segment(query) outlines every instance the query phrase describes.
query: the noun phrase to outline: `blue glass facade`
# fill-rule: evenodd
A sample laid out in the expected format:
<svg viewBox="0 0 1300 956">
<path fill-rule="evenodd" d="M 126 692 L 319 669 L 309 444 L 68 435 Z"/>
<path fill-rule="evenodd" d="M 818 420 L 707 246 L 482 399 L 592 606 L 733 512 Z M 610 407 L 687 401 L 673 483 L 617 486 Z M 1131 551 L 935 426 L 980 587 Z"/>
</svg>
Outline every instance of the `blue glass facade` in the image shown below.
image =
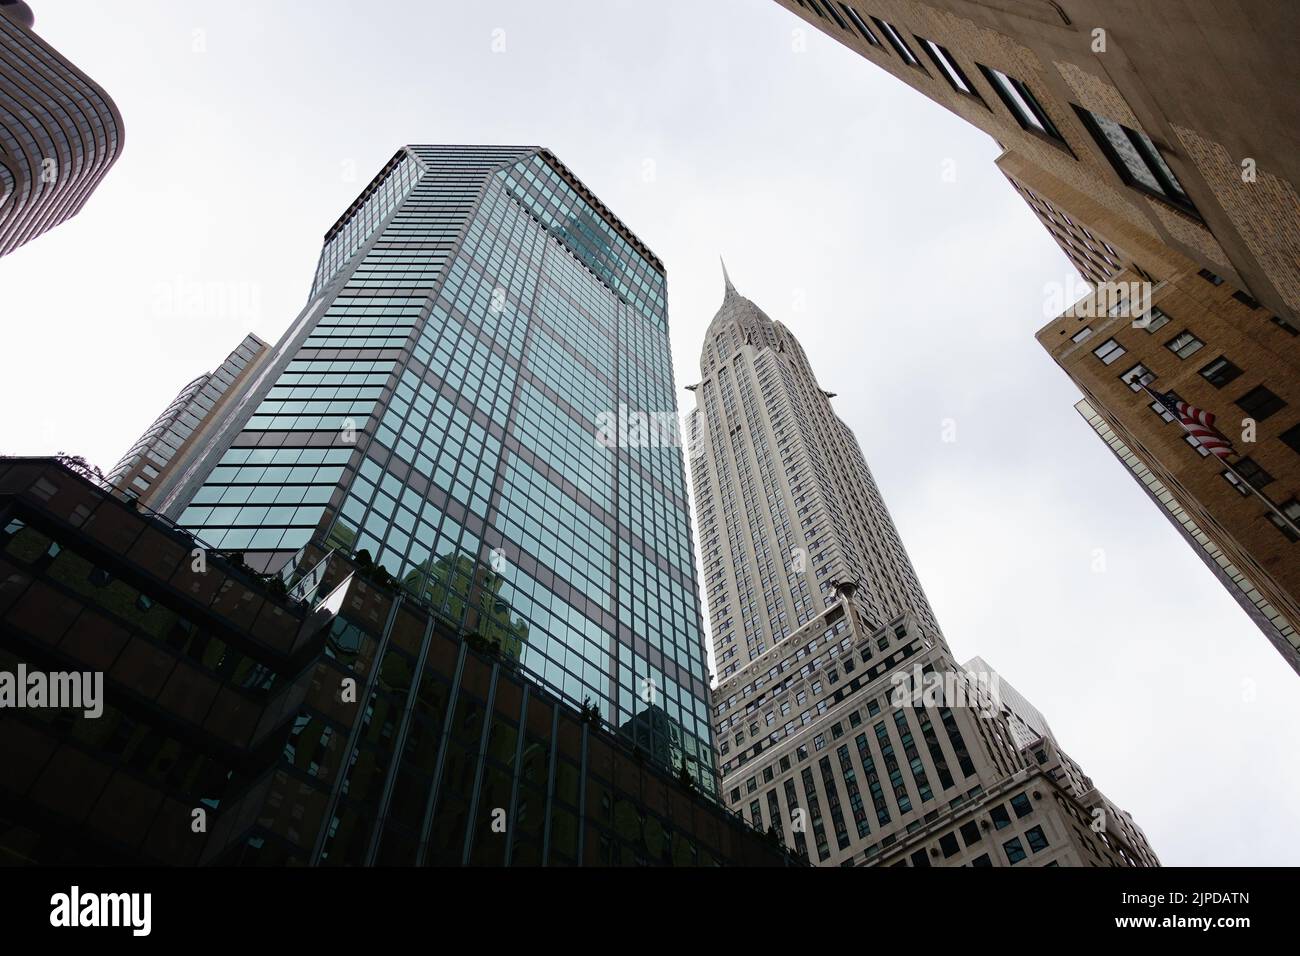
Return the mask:
<svg viewBox="0 0 1300 956">
<path fill-rule="evenodd" d="M 366 551 L 412 595 L 481 634 L 488 623 L 508 622 L 505 652 L 571 703 L 592 702 L 607 720 L 664 763 L 686 767 L 709 793 L 716 787 L 709 727 L 707 677 L 681 451 L 669 443 L 626 448 L 597 440 L 601 420 L 621 408 L 676 416 L 662 265 L 551 153 L 535 148 L 417 147 L 402 149 L 327 236 L 310 303 L 212 445 L 170 492 L 169 513 L 216 549 L 241 552 L 254 567 L 276 570 L 313 538 L 351 552 Z"/>
</svg>

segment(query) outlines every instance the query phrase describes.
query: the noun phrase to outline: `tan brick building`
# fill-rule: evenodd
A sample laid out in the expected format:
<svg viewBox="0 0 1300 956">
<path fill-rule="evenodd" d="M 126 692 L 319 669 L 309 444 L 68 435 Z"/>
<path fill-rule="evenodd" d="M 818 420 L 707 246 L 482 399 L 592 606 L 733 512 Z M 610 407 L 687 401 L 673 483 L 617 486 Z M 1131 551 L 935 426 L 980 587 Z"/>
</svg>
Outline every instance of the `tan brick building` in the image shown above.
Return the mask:
<svg viewBox="0 0 1300 956">
<path fill-rule="evenodd" d="M 1300 34 L 1300 4 L 1263 0 L 930 0 L 777 0 L 782 5 L 994 137 L 1004 149 L 996 163 L 1088 282 L 1103 292 L 1101 307 L 1092 293 L 1037 335 L 1085 394 L 1084 417 L 1153 496 L 1293 667 L 1300 672 L 1300 562 L 1292 523 L 1300 519 L 1300 384 L 1297 336 L 1300 297 L 1300 74 L 1293 43 Z M 1188 444 L 1181 426 L 1157 412 L 1133 374 L 1215 414 L 1240 454 L 1229 461 L 1257 486 L 1255 495 L 1214 457 Z M 1131 282 L 1146 301 L 1117 304 L 1109 294 Z"/>
<path fill-rule="evenodd" d="M 1036 337 L 1087 397 L 1084 416 L 1123 461 L 1133 454 L 1227 559 L 1228 575 L 1244 583 L 1224 583 L 1292 666 L 1300 673 L 1300 545 L 1300 368 L 1293 333 L 1270 319 L 1265 310 L 1234 297 L 1240 293 L 1211 272 L 1189 268 L 1151 286 L 1149 309 L 1134 317 L 1124 303 L 1104 302 L 1106 285 L 1041 330 Z M 1171 414 L 1141 386 L 1168 393 L 1216 415 L 1218 428 L 1239 452 L 1228 459 L 1231 468 L 1198 446 Z M 1123 270 L 1113 281 L 1112 289 L 1146 289 L 1136 274 Z M 1255 486 L 1255 493 L 1243 487 L 1242 476 Z M 1150 489 L 1148 477 L 1134 473 Z"/>
<path fill-rule="evenodd" d="M 1034 189 L 1158 279 L 1173 252 L 1222 277 L 1295 326 L 1300 307 L 1300 100 L 1300 64 L 1294 54 L 1295 37 L 1300 36 L 1300 4 L 1258 0 L 1164 0 L 1160 3 L 1109 0 L 776 0 L 783 6 L 995 138 L 1006 150 L 999 164 L 1007 174 Z"/>
</svg>

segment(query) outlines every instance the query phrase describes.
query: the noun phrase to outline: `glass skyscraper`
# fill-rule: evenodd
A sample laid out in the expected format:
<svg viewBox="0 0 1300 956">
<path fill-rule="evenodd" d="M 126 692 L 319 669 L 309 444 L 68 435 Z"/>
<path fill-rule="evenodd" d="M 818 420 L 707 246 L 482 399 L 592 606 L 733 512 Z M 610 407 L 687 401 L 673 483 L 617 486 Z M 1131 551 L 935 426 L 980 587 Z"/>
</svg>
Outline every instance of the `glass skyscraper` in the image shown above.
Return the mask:
<svg viewBox="0 0 1300 956">
<path fill-rule="evenodd" d="M 327 234 L 308 304 L 202 448 L 175 466 L 152 500 L 214 549 L 236 553 L 258 571 L 281 571 L 313 539 L 353 554 L 364 550 L 415 598 L 461 621 L 465 632 L 498 637 L 502 650 L 571 703 L 590 703 L 659 762 L 686 768 L 710 794 L 716 787 L 709 726 L 707 675 L 681 451 L 672 441 L 602 441 L 601 424 L 621 408 L 676 416 L 663 265 L 553 154 L 538 147 L 408 147 L 400 150 Z"/>
</svg>

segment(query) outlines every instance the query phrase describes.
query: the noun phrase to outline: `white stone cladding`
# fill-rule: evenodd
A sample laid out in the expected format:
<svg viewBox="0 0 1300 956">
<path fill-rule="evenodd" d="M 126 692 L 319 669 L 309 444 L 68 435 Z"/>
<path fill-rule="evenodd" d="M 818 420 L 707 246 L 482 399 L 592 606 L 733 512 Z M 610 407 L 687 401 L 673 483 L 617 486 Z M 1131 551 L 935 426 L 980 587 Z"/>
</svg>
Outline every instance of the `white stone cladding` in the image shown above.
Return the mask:
<svg viewBox="0 0 1300 956">
<path fill-rule="evenodd" d="M 854 603 L 867 624 L 879 624 L 905 611 L 913 612 L 924 635 L 942 646 L 943 635 L 851 429 L 835 414 L 796 337 L 736 291 L 728 278 L 723 304 L 709 327 L 701 359 L 701 380 L 695 388 L 698 406 L 689 419 L 690 453 L 715 663 L 722 678 L 753 660 L 836 601 L 836 584 L 855 584 Z"/>
</svg>

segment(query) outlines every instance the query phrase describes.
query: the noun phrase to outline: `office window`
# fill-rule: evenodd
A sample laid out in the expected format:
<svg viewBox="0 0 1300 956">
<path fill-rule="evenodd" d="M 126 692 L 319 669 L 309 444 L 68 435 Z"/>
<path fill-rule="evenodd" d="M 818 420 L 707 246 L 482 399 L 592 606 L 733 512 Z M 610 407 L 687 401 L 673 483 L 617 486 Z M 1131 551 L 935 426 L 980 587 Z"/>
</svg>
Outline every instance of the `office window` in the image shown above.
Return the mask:
<svg viewBox="0 0 1300 956">
<path fill-rule="evenodd" d="M 1107 311 L 1108 316 L 1113 317 L 1124 315 L 1126 316 L 1131 314 L 1130 307 L 1127 295 L 1122 292 L 1117 293 L 1103 294 L 1098 300 L 1099 305 L 1110 301 Z"/>
<path fill-rule="evenodd" d="M 1232 293 L 1231 298 L 1235 299 L 1252 310 L 1257 310 L 1261 307 L 1258 301 L 1244 291 L 1239 290 Z"/>
<path fill-rule="evenodd" d="M 1003 843 L 1004 852 L 1009 862 L 1013 865 L 1025 859 L 1027 855 L 1018 836 L 1010 840 Z"/>
<path fill-rule="evenodd" d="M 1267 388 L 1261 385 L 1251 390 L 1236 400 L 1236 404 L 1257 421 L 1265 420 L 1286 406 L 1286 402 L 1281 399 Z"/>
<path fill-rule="evenodd" d="M 991 867 L 992 863 L 988 854 L 983 854 L 972 860 L 970 865 L 973 867 Z"/>
<path fill-rule="evenodd" d="M 860 34 L 872 45 L 878 47 L 882 46 L 881 42 L 875 34 L 865 22 L 859 13 L 851 6 L 841 3 L 840 6 L 853 23 Z"/>
<path fill-rule="evenodd" d="M 1130 129 L 1109 118 L 1075 105 L 1074 109 L 1101 149 L 1125 183 L 1191 213 L 1196 214 L 1194 205 L 1150 138 L 1144 133 Z"/>
<path fill-rule="evenodd" d="M 1274 314 L 1269 320 L 1275 324 L 1289 335 L 1294 336 L 1300 335 L 1300 331 L 1284 319 Z"/>
<path fill-rule="evenodd" d="M 1153 401 L 1150 405 L 1151 410 L 1161 417 L 1164 422 L 1169 423 L 1177 421 L 1177 417 L 1160 401 Z M 1173 393 L 1169 393 L 1172 398 L 1177 402 L 1178 396 Z"/>
<path fill-rule="evenodd" d="M 1075 343 L 1082 342 L 1093 334 L 1093 329 L 1090 327 L 1085 327 L 1071 337 L 1071 341 Z"/>
<path fill-rule="evenodd" d="M 1211 453 L 1200 445 L 1200 443 L 1191 435 L 1189 434 L 1184 436 L 1184 441 L 1190 445 L 1202 457 L 1208 457 Z"/>
<path fill-rule="evenodd" d="M 963 841 L 968 848 L 983 839 L 978 824 L 974 821 L 969 821 L 961 826 L 960 831 Z"/>
<path fill-rule="evenodd" d="M 1065 140 L 1030 89 L 1022 82 L 996 69 L 976 64 L 1004 104 L 1022 127 L 1064 144 Z"/>
<path fill-rule="evenodd" d="M 1015 813 L 1017 818 L 1022 818 L 1033 812 L 1033 806 L 1027 794 L 1022 793 L 1011 799 L 1010 803 Z"/>
<path fill-rule="evenodd" d="M 913 66 L 924 71 L 923 67 L 897 30 L 889 23 L 873 16 L 872 21 L 879 27 L 891 45 L 907 65 Z"/>
<path fill-rule="evenodd" d="M 1284 432 L 1279 436 L 1280 440 L 1298 454 L 1300 454 L 1300 423 Z"/>
<path fill-rule="evenodd" d="M 1144 318 L 1135 323 L 1135 326 L 1143 328 L 1149 333 L 1153 333 L 1165 325 L 1170 321 L 1170 317 L 1158 308 L 1152 307 Z"/>
<path fill-rule="evenodd" d="M 1093 354 L 1104 364 L 1108 365 L 1112 364 L 1125 354 L 1125 350 L 1113 337 L 1093 350 Z"/>
<path fill-rule="evenodd" d="M 990 816 L 996 829 L 1002 829 L 1010 825 L 1011 821 L 1006 808 L 1000 804 L 990 810 Z"/>
<path fill-rule="evenodd" d="M 1204 343 L 1188 330 L 1185 330 L 1166 343 L 1166 347 L 1181 359 L 1186 359 L 1204 347 Z"/>
<path fill-rule="evenodd" d="M 1200 370 L 1200 374 L 1216 387 L 1222 387 L 1242 374 L 1242 370 L 1236 366 L 1224 356 L 1220 356 Z"/>
<path fill-rule="evenodd" d="M 1025 832 L 1025 836 L 1032 852 L 1036 853 L 1048 848 L 1049 845 L 1041 826 L 1036 826 Z"/>
<path fill-rule="evenodd" d="M 1224 282 L 1223 278 L 1207 269 L 1201 268 L 1203 269 L 1198 270 L 1198 275 L 1213 285 L 1218 286 Z"/>
<path fill-rule="evenodd" d="M 825 5 L 826 11 L 835 22 L 841 30 L 848 31 L 848 26 L 836 11 L 834 3 L 829 0 L 825 0 Z M 815 0 L 807 0 L 816 8 Z"/>
<path fill-rule="evenodd" d="M 944 47 L 926 38 L 917 36 L 923 48 L 954 89 L 963 94 L 982 101 L 967 77 L 949 51 Z"/>
<path fill-rule="evenodd" d="M 948 833 L 941 837 L 939 843 L 940 848 L 945 859 L 951 858 L 959 853 L 960 849 L 956 835 L 953 833 Z"/>
<path fill-rule="evenodd" d="M 1257 489 L 1262 489 L 1274 480 L 1270 474 L 1251 458 L 1243 458 L 1233 466 L 1236 473 L 1229 471 L 1222 472 L 1222 476 L 1243 496 L 1250 494 L 1250 490 L 1242 482 L 1238 476 Z"/>
<path fill-rule="evenodd" d="M 1287 520 L 1271 511 L 1266 512 L 1266 516 L 1281 532 L 1288 540 L 1293 542 L 1300 540 L 1300 536 L 1295 528 L 1300 528 L 1300 500 L 1293 498 L 1277 506 Z"/>
<path fill-rule="evenodd" d="M 1140 362 L 1120 376 L 1121 380 L 1134 392 L 1141 391 L 1143 386 L 1155 380 L 1156 375 Z"/>
</svg>

